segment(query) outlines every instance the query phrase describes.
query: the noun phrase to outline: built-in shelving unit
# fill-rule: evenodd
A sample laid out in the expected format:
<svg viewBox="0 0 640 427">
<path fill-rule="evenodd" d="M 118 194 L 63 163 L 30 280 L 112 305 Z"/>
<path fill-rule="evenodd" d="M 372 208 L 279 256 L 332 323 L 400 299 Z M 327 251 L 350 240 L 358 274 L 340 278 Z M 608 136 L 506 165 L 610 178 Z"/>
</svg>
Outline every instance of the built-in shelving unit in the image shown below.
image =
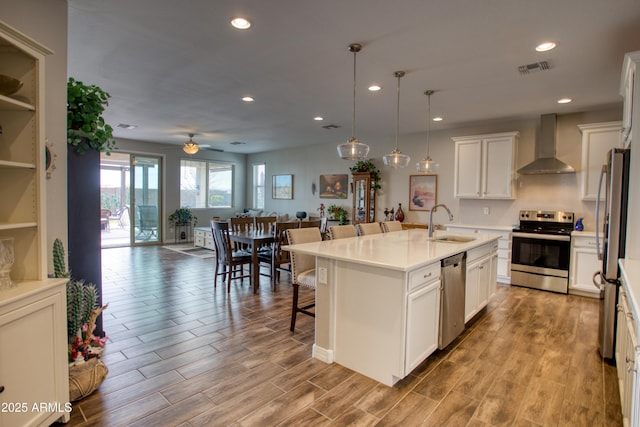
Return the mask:
<svg viewBox="0 0 640 427">
<path fill-rule="evenodd" d="M 47 255 L 45 202 L 44 61 L 50 50 L 0 21 L 0 73 L 22 80 L 23 85 L 16 93 L 9 96 L 0 95 L 0 186 L 0 238 L 13 238 L 15 261 L 10 272 L 15 287 L 0 291 L 0 401 L 24 404 L 27 409 L 0 413 L 0 425 L 48 425 L 60 419 L 69 420 L 69 413 L 53 410 L 50 406 L 57 402 L 62 409 L 69 399 L 67 357 L 66 298 L 65 279 L 47 279 Z M 32 411 L 33 405 L 46 402 L 50 405 L 46 410 Z M 34 333 L 38 335 L 37 351 L 23 351 L 34 346 Z"/>
</svg>

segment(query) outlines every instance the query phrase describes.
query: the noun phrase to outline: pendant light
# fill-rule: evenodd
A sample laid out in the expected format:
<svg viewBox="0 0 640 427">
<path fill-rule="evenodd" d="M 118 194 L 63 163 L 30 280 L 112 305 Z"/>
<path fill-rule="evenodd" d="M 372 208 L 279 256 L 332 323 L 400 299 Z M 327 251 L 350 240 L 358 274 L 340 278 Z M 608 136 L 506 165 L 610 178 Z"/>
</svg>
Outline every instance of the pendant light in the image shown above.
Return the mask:
<svg viewBox="0 0 640 427">
<path fill-rule="evenodd" d="M 393 74 L 397 79 L 397 110 L 396 125 L 395 148 L 392 153 L 387 155 L 383 156 L 383 162 L 385 166 L 389 166 L 395 168 L 403 168 L 409 165 L 410 157 L 406 155 L 399 151 L 398 146 L 399 127 L 400 109 L 400 79 L 405 75 L 405 71 L 397 71 Z"/>
<path fill-rule="evenodd" d="M 369 146 L 360 142 L 359 140 L 355 138 L 355 119 L 356 97 L 356 54 L 361 50 L 362 46 L 359 44 L 351 44 L 349 47 L 349 51 L 353 53 L 353 103 L 352 126 L 352 135 L 348 142 L 337 145 L 337 150 L 340 157 L 347 160 L 360 160 L 365 159 L 369 151 Z"/>
<path fill-rule="evenodd" d="M 432 90 L 428 90 L 424 93 L 426 94 L 428 99 L 428 110 L 427 133 L 427 150 L 426 157 L 422 160 L 420 162 L 416 163 L 416 167 L 419 172 L 426 173 L 432 173 L 437 166 L 434 162 L 429 155 L 429 139 L 430 133 L 431 111 L 431 95 L 435 92 Z"/>
<path fill-rule="evenodd" d="M 195 142 L 192 139 L 194 135 L 193 133 L 189 133 L 189 141 L 184 143 L 182 148 L 184 152 L 191 155 L 196 154 L 199 150 L 199 145 Z"/>
</svg>

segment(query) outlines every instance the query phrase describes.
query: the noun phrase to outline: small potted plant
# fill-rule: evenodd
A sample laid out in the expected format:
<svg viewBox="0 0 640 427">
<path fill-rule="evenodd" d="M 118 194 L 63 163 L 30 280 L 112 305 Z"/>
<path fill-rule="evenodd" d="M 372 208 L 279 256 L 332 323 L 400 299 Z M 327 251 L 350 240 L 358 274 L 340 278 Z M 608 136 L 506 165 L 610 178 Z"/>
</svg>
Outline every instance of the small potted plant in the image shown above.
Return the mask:
<svg viewBox="0 0 640 427">
<path fill-rule="evenodd" d="M 100 152 L 105 152 L 108 156 L 115 148 L 115 141 L 112 134 L 113 128 L 106 123 L 102 115 L 108 103 L 109 94 L 96 85 L 87 85 L 70 77 L 67 86 L 67 143 L 75 148 L 79 154 L 83 154 L 90 149 L 94 149 Z"/>
<path fill-rule="evenodd" d="M 76 401 L 91 394 L 104 380 L 108 373 L 108 367 L 99 359 L 106 344 L 107 337 L 98 337 L 93 334 L 96 319 L 109 305 L 99 306 L 97 290 L 93 284 L 85 284 L 84 280 L 78 280 L 70 279 L 71 275 L 66 269 L 63 245 L 61 239 L 54 239 L 53 251 L 54 276 L 60 278 L 70 278 L 66 285 L 68 342 L 69 382 L 69 389 L 70 401 Z"/>
<path fill-rule="evenodd" d="M 193 225 L 197 225 L 197 217 L 193 215 L 191 209 L 187 207 L 180 207 L 173 212 L 168 218 L 169 222 L 172 227 L 180 226 Z"/>
<path fill-rule="evenodd" d="M 346 209 L 342 207 L 332 204 L 326 210 L 331 214 L 329 219 L 338 220 L 340 225 L 347 224 L 348 220 L 348 213 Z"/>
</svg>

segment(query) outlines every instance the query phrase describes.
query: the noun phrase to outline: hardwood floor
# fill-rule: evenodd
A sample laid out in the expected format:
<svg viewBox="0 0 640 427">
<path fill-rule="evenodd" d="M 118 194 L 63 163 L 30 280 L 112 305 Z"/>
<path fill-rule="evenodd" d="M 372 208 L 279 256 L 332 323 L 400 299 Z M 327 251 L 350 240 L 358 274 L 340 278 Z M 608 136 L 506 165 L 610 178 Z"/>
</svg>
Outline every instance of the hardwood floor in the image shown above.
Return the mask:
<svg viewBox="0 0 640 427">
<path fill-rule="evenodd" d="M 247 280 L 233 282 L 230 295 L 221 283 L 213 287 L 214 260 L 197 258 L 157 247 L 103 249 L 103 295 L 110 308 L 104 313 L 104 326 L 109 338 L 104 359 L 110 370 L 107 379 L 94 394 L 74 404 L 70 426 L 273 426 L 343 425 L 412 426 L 615 426 L 622 425 L 615 367 L 602 363 L 597 350 L 597 300 L 500 285 L 497 293 L 488 306 L 447 350 L 436 352 L 395 387 L 385 386 L 336 364 L 328 365 L 311 358 L 314 329 L 313 318 L 299 314 L 295 333 L 289 332 L 291 286 L 283 283 L 272 293 L 268 277 L 263 277 L 259 294 L 254 295 Z M 302 303 L 314 296 L 301 288 Z"/>
</svg>

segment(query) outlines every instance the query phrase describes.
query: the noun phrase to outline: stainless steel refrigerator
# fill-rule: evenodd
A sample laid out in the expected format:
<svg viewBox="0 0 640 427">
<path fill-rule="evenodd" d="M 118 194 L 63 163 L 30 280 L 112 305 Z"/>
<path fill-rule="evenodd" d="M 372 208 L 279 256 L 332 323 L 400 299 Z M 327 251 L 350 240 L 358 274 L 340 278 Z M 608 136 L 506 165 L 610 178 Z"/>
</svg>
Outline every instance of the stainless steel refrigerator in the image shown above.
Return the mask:
<svg viewBox="0 0 640 427">
<path fill-rule="evenodd" d="M 599 341 L 599 349 L 601 356 L 605 359 L 614 359 L 614 353 L 616 322 L 616 311 L 619 283 L 619 274 L 618 259 L 624 257 L 627 219 L 627 206 L 630 154 L 630 150 L 617 148 L 609 151 L 601 172 L 598 193 L 598 201 L 603 194 L 605 201 L 596 203 L 596 236 L 598 259 L 602 260 L 601 270 L 595 273 L 593 283 L 600 288 Z M 602 225 L 600 211 L 603 207 L 602 220 Z M 599 244 L 602 238 L 602 246 Z"/>
</svg>

